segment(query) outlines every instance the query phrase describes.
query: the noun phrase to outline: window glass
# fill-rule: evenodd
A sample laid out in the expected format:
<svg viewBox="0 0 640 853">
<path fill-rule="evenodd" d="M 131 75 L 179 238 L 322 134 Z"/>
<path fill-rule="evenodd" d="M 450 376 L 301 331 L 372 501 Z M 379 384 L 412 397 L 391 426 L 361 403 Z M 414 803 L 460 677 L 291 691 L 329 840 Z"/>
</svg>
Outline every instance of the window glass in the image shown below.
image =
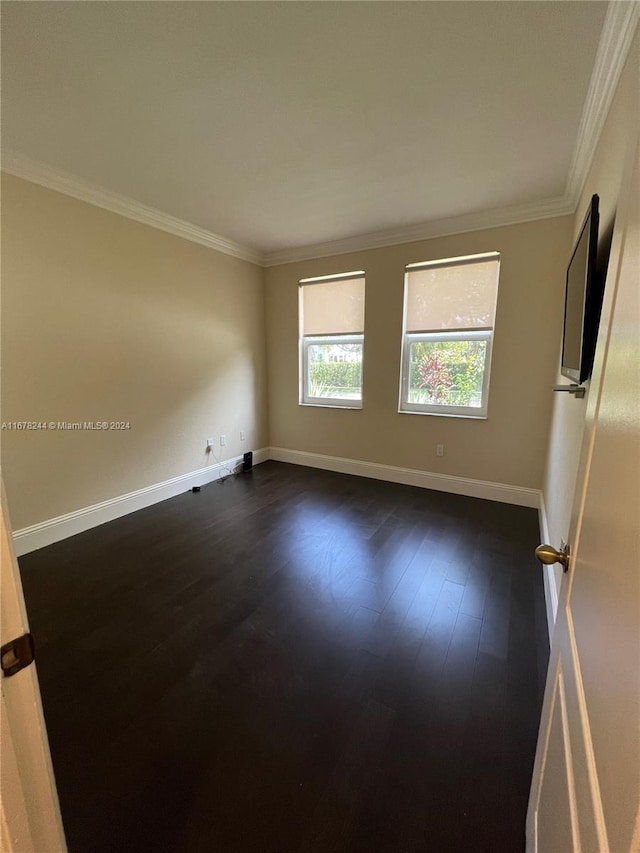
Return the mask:
<svg viewBox="0 0 640 853">
<path fill-rule="evenodd" d="M 362 370 L 364 347 L 364 273 L 359 271 L 338 276 L 301 280 L 299 290 L 300 326 L 300 404 L 323 405 L 362 408 Z"/>
<path fill-rule="evenodd" d="M 399 411 L 476 417 L 487 417 L 489 380 L 499 269 L 499 254 L 489 254 L 443 260 L 406 267 L 400 399 Z"/>
</svg>

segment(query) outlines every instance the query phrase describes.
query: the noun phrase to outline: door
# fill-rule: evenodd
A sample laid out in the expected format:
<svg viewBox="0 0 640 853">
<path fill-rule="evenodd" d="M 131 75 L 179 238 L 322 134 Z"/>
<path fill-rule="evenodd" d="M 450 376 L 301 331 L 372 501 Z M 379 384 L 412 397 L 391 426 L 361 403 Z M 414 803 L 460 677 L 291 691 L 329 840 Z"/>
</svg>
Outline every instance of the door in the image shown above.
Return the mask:
<svg viewBox="0 0 640 853">
<path fill-rule="evenodd" d="M 572 551 L 569 570 L 564 579 L 552 647 L 527 822 L 527 850 L 542 853 L 567 853 L 571 851 L 625 853 L 640 852 L 640 295 L 640 175 L 638 140 L 630 148 L 617 215 L 596 357 L 587 407 L 586 424 L 570 533 Z"/>
<path fill-rule="evenodd" d="M 10 677 L 2 677 L 0 684 L 0 732 L 2 747 L 0 755 L 0 849 L 9 853 L 42 851 L 48 853 L 63 853 L 66 849 L 35 667 L 33 663 Z M 3 487 L 0 515 L 1 605 L 0 640 L 2 645 L 27 632 L 28 627 L 20 578 L 12 542 Z"/>
</svg>

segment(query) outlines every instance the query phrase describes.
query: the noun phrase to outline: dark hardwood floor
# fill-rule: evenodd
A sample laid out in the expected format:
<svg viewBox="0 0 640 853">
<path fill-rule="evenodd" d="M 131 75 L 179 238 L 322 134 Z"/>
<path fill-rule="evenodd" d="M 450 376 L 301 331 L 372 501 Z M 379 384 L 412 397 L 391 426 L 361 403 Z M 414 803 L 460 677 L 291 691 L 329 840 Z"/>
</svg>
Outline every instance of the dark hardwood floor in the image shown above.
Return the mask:
<svg viewBox="0 0 640 853">
<path fill-rule="evenodd" d="M 541 570 L 532 555 L 539 536 L 535 510 L 271 462 L 241 476 L 172 499 L 20 558 L 20 563 L 68 845 L 71 853 L 111 851 L 220 851 L 224 853 L 392 853 L 524 850 L 525 817 L 548 654 Z"/>
</svg>

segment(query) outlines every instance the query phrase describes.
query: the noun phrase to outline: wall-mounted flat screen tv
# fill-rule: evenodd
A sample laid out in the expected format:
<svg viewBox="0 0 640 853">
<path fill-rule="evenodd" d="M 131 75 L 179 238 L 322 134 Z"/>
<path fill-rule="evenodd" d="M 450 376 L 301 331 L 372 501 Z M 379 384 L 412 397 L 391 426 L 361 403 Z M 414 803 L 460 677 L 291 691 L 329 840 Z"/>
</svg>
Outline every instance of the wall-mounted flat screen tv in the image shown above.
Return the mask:
<svg viewBox="0 0 640 853">
<path fill-rule="evenodd" d="M 599 195 L 593 195 L 566 272 L 566 283 L 561 374 L 579 384 L 583 383 L 591 376 L 602 300 L 602 282 L 597 267 L 599 211 Z"/>
</svg>

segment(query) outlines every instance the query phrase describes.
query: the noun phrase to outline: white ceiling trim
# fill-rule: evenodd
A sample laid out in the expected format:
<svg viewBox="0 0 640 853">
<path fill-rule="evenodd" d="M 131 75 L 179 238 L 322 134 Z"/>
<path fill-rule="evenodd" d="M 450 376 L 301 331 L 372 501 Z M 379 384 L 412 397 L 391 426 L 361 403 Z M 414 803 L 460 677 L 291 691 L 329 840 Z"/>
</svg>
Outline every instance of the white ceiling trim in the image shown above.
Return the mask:
<svg viewBox="0 0 640 853">
<path fill-rule="evenodd" d="M 21 155 L 4 149 L 2 153 L 2 171 L 123 216 L 232 256 L 266 267 L 297 261 L 394 245 L 558 216 L 572 214 L 574 210 L 564 197 L 465 215 L 323 243 L 266 253 L 234 242 L 207 230 L 124 196 L 86 182 L 67 173 Z"/>
<path fill-rule="evenodd" d="M 234 257 L 260 265 L 264 262 L 264 254 L 193 224 L 141 203 L 135 200 L 94 185 L 42 163 L 4 149 L 2 153 L 2 171 L 24 179 L 125 217 Z"/>
<path fill-rule="evenodd" d="M 268 253 L 265 257 L 264 266 L 269 267 L 292 262 L 368 250 L 480 230 L 548 218 L 572 214 L 574 209 L 563 196 L 543 201 L 468 214 L 407 227 L 382 231 L 329 242 Z"/>
<path fill-rule="evenodd" d="M 610 2 L 607 11 L 599 43 L 592 75 L 583 111 L 576 145 L 569 174 L 565 196 L 575 207 L 578 203 L 585 184 L 599 138 L 603 127 L 640 18 L 640 2 Z"/>
<path fill-rule="evenodd" d="M 237 258 L 266 267 L 338 254 L 343 254 L 558 216 L 573 214 L 580 197 L 610 105 L 640 17 L 640 2 L 613 2 L 609 4 L 583 113 L 566 189 L 563 196 L 532 203 L 469 214 L 317 244 L 265 253 L 234 241 L 122 195 L 110 191 L 17 153 L 3 150 L 1 169 L 8 173 L 131 219 Z"/>
<path fill-rule="evenodd" d="M 640 1 L 611 0 L 608 7 L 587 95 L 584 106 L 566 188 L 563 196 L 539 202 L 464 215 L 452 218 L 320 244 L 267 253 L 264 262 L 265 267 L 405 243 L 564 215 L 574 214 L 580 199 L 603 127 L 640 18 Z"/>
</svg>

